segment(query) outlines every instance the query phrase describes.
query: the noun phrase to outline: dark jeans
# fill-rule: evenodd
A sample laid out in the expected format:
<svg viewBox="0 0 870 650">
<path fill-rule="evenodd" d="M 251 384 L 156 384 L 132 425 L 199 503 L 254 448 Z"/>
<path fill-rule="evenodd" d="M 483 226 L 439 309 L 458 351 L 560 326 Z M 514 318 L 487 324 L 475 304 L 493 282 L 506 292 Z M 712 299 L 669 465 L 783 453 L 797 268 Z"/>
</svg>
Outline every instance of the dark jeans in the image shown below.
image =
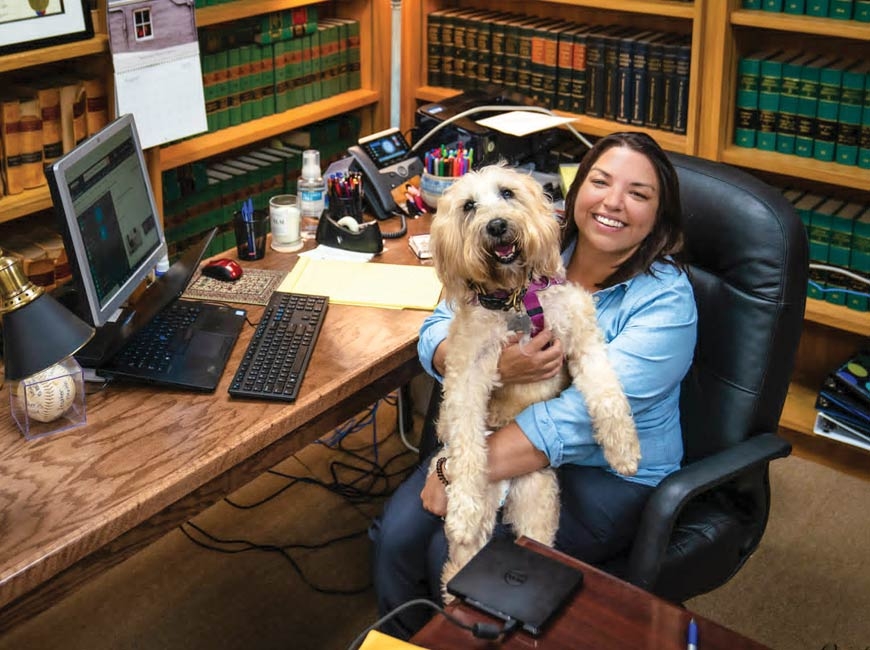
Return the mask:
<svg viewBox="0 0 870 650">
<path fill-rule="evenodd" d="M 384 615 L 403 603 L 413 599 L 427 598 L 440 604 L 440 573 L 447 556 L 447 546 L 442 519 L 423 510 L 420 494 L 430 466 L 427 458 L 396 491 L 386 505 L 383 514 L 372 523 L 368 533 L 373 542 L 373 578 L 380 615 Z M 641 511 L 653 488 L 625 480 L 601 468 L 566 465 L 557 470 L 560 483 L 562 509 L 556 543 L 557 548 L 588 563 L 594 564 L 613 557 L 628 548 L 635 535 Z M 422 606 L 407 610 L 383 624 L 380 631 L 402 639 L 408 639 L 431 618 L 434 612 L 429 608 Z"/>
</svg>

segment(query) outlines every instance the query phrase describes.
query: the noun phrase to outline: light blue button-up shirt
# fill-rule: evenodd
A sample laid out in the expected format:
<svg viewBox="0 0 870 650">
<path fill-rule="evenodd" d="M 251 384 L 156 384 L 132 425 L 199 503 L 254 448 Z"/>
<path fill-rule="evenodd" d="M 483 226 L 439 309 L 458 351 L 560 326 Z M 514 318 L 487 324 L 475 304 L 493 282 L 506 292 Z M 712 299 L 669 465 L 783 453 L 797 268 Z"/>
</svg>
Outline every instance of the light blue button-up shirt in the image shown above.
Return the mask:
<svg viewBox="0 0 870 650">
<path fill-rule="evenodd" d="M 685 273 L 670 265 L 658 263 L 653 266 L 654 275 L 643 274 L 619 284 L 593 293 L 598 323 L 603 331 L 610 361 L 617 373 L 631 406 L 641 446 L 641 458 L 637 474 L 627 479 L 654 486 L 664 477 L 679 468 L 683 453 L 679 413 L 680 384 L 692 361 L 696 338 L 697 313 L 692 288 Z M 535 447 L 545 453 L 554 468 L 566 463 L 607 467 L 602 450 L 593 439 L 590 419 L 583 395 L 571 385 L 555 398 L 534 404 L 520 413 L 515 420 Z M 443 301 L 421 327 L 418 351 L 423 368 L 438 380 L 443 380 L 431 365 L 435 349 L 446 337 L 453 312 Z"/>
</svg>

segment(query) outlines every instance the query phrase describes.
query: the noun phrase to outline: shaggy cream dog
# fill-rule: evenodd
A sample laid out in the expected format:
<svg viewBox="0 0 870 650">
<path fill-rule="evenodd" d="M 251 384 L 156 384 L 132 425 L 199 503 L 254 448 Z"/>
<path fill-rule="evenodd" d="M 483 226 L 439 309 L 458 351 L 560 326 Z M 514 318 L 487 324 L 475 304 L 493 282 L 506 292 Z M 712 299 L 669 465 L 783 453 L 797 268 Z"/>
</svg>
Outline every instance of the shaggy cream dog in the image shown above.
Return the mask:
<svg viewBox="0 0 870 650">
<path fill-rule="evenodd" d="M 559 496 L 556 475 L 550 467 L 495 486 L 487 481 L 487 433 L 508 423 L 527 405 L 557 396 L 571 381 L 584 396 L 593 423 L 595 439 L 603 449 L 606 460 L 619 474 L 635 474 L 641 452 L 628 402 L 608 359 L 591 297 L 584 289 L 564 281 L 564 269 L 559 252 L 560 227 L 539 183 L 530 176 L 497 164 L 463 176 L 441 196 L 431 230 L 430 245 L 438 275 L 445 287 L 445 297 L 456 311 L 451 327 L 437 434 L 444 444 L 449 479 L 445 528 L 450 554 L 442 576 L 442 587 L 489 540 L 503 500 L 505 521 L 512 525 L 516 535 L 525 535 L 548 545 L 553 544 L 559 517 Z M 501 349 L 514 331 L 532 332 L 541 317 L 541 307 L 548 327 L 562 343 L 567 361 L 562 375 L 538 384 L 501 384 L 497 367 Z"/>
</svg>

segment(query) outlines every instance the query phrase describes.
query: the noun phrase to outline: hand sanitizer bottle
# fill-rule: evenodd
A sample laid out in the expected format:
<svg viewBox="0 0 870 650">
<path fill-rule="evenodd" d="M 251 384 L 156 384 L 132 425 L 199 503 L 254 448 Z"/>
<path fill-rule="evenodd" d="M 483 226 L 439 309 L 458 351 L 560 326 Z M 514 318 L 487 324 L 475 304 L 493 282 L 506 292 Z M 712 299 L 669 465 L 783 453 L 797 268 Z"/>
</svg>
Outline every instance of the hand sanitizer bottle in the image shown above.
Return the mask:
<svg viewBox="0 0 870 650">
<path fill-rule="evenodd" d="M 300 201 L 300 208 L 302 217 L 309 217 L 319 219 L 325 207 L 327 191 L 326 184 L 321 172 L 320 161 L 320 154 L 318 150 L 309 149 L 303 152 L 303 157 L 301 175 L 297 183 L 297 191 Z"/>
</svg>

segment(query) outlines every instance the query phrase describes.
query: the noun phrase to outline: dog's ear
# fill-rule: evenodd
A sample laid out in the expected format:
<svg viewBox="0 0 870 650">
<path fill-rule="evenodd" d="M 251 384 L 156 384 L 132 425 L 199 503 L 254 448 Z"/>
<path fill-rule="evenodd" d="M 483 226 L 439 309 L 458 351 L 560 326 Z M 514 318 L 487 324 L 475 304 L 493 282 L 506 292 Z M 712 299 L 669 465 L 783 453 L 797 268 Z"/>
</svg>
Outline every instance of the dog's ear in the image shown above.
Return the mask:
<svg viewBox="0 0 870 650">
<path fill-rule="evenodd" d="M 561 277 L 564 273 L 560 250 L 560 227 L 555 215 L 553 204 L 544 192 L 540 183 L 530 175 L 517 172 L 517 181 L 522 190 L 517 197 L 523 204 L 531 218 L 528 227 L 530 235 L 529 241 L 523 243 L 528 249 L 527 259 L 535 261 L 533 269 L 528 269 L 537 277 Z"/>
</svg>

